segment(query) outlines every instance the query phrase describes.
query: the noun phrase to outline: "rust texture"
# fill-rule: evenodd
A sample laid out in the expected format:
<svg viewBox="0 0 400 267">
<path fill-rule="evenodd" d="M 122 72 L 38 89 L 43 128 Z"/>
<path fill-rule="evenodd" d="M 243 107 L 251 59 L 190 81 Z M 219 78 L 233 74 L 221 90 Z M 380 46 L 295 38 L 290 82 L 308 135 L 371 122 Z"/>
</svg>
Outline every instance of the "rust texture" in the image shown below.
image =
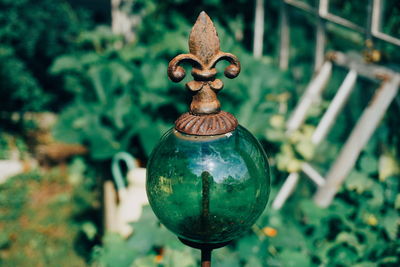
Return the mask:
<svg viewBox="0 0 400 267">
<path fill-rule="evenodd" d="M 175 121 L 175 127 L 178 131 L 189 134 L 198 135 L 210 135 L 223 134 L 232 131 L 237 127 L 238 123 L 235 117 L 231 114 L 220 110 L 220 103 L 217 98 L 217 94 L 223 87 L 223 83 L 220 79 L 216 79 L 216 64 L 222 60 L 226 60 L 231 64 L 226 67 L 224 72 L 225 76 L 231 79 L 237 77 L 240 72 L 240 63 L 237 58 L 232 54 L 220 51 L 220 42 L 215 28 L 209 16 L 203 10 L 200 14 L 190 34 L 189 41 L 189 54 L 180 54 L 170 61 L 168 68 L 168 75 L 171 80 L 175 82 L 179 82 L 185 77 L 186 73 L 184 69 L 179 65 L 182 63 L 188 63 L 192 65 L 192 75 L 194 80 L 187 83 L 186 86 L 193 94 L 192 100 L 189 113 L 185 113 Z"/>
<path fill-rule="evenodd" d="M 214 135 L 223 134 L 232 131 L 236 128 L 238 124 L 237 119 L 233 115 L 225 111 L 221 111 L 215 114 L 201 115 L 194 115 L 190 113 L 186 113 L 180 116 L 175 123 L 175 128 L 181 132 L 190 134 L 201 135 Z"/>
</svg>

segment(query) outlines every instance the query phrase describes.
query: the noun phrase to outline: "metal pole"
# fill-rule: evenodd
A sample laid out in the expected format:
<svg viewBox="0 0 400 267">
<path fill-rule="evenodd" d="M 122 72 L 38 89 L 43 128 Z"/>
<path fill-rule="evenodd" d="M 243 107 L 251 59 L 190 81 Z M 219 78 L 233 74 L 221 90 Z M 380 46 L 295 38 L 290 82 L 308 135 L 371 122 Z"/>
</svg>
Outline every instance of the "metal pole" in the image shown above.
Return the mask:
<svg viewBox="0 0 400 267">
<path fill-rule="evenodd" d="M 295 173 L 291 173 L 285 181 L 283 185 L 277 195 L 272 205 L 273 209 L 278 210 L 281 208 L 293 191 L 297 184 L 299 179 L 299 174 L 300 173 L 296 172 Z"/>
<path fill-rule="evenodd" d="M 201 267 L 211 267 L 211 255 L 212 249 L 207 248 L 203 248 L 202 250 L 201 248 Z"/>
<path fill-rule="evenodd" d="M 262 56 L 263 50 L 263 45 L 264 25 L 264 0 L 256 0 L 255 13 L 255 27 L 254 32 L 253 51 L 253 55 L 255 58 L 259 58 Z"/>
<path fill-rule="evenodd" d="M 373 0 L 369 0 L 368 2 L 367 9 L 367 15 L 366 26 L 365 39 L 368 40 L 372 40 L 372 25 L 373 7 Z"/>
<path fill-rule="evenodd" d="M 373 0 L 372 6 L 373 5 L 372 9 L 371 20 L 371 26 L 370 31 L 374 34 L 380 31 L 381 27 L 382 13 L 382 6 L 383 4 L 381 0 Z"/>
<path fill-rule="evenodd" d="M 352 91 L 356 82 L 357 76 L 357 72 L 354 70 L 350 70 L 345 79 L 341 85 L 332 101 L 327 110 L 324 114 L 312 136 L 312 144 L 318 144 L 324 139 L 331 128 L 334 122 L 342 108 L 346 102 Z"/>
<path fill-rule="evenodd" d="M 332 67 L 332 63 L 330 61 L 326 61 L 323 65 L 318 73 L 310 83 L 306 89 L 304 93 L 294 111 L 291 115 L 286 125 L 287 131 L 287 135 L 297 130 L 302 124 L 306 118 L 307 112 L 313 103 L 320 97 L 321 93 L 328 81 L 331 76 Z"/>
<path fill-rule="evenodd" d="M 327 13 L 328 9 L 328 4 L 327 0 L 320 0 L 319 3 L 319 16 L 317 17 L 316 34 L 316 44 L 315 53 L 314 72 L 318 71 L 321 67 L 324 61 L 325 52 L 326 36 L 325 22 L 322 17 Z"/>
<path fill-rule="evenodd" d="M 289 23 L 287 7 L 286 3 L 282 0 L 281 0 L 280 7 L 280 40 L 279 61 L 279 68 L 282 70 L 286 70 L 288 69 L 289 61 L 289 52 L 290 40 Z"/>
</svg>

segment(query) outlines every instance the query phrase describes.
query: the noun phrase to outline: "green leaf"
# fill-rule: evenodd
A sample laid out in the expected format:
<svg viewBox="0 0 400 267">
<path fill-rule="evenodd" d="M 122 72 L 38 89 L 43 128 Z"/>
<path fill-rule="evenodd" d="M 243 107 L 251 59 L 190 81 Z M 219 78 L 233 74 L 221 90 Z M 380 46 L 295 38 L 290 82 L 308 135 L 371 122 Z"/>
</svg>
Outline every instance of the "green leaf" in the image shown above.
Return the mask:
<svg viewBox="0 0 400 267">
<path fill-rule="evenodd" d="M 81 62 L 76 56 L 72 55 L 64 55 L 66 56 L 61 56 L 56 59 L 50 68 L 50 72 L 53 74 L 59 74 L 66 71 L 72 71 L 77 72 L 81 71 Z"/>
<path fill-rule="evenodd" d="M 288 163 L 286 167 L 287 167 L 287 171 L 291 173 L 295 172 L 299 172 L 301 169 L 302 163 L 303 162 L 295 158 L 291 158 Z"/>
<path fill-rule="evenodd" d="M 103 239 L 103 248 L 100 249 L 98 259 L 99 262 L 106 266 L 131 267 L 133 261 L 139 254 L 133 249 L 127 249 L 127 244 L 123 238 L 119 234 L 107 233 Z"/>
<path fill-rule="evenodd" d="M 139 221 L 132 223 L 134 229 L 134 233 L 129 239 L 127 243 L 131 249 L 138 252 L 142 254 L 149 253 L 155 247 L 163 247 L 167 245 L 173 249 L 177 249 L 181 250 L 184 245 L 179 242 L 175 235 L 174 235 L 163 226 L 161 225 L 151 209 L 150 206 L 144 206 L 141 217 L 140 217 Z"/>
<path fill-rule="evenodd" d="M 267 129 L 265 132 L 266 137 L 269 141 L 276 142 L 281 141 L 281 142 L 285 140 L 286 136 L 284 132 L 280 130 L 276 130 L 272 128 L 271 129 Z"/>
<path fill-rule="evenodd" d="M 396 240 L 398 229 L 398 227 L 400 223 L 400 218 L 397 212 L 393 210 L 388 210 L 383 219 L 383 226 L 386 231 L 388 235 L 392 240 Z"/>
<path fill-rule="evenodd" d="M 313 145 L 311 141 L 306 139 L 307 140 L 302 140 L 298 143 L 295 146 L 296 150 L 303 158 L 307 160 L 311 160 L 313 158 L 315 150 L 315 146 Z"/>
<path fill-rule="evenodd" d="M 139 98 L 140 100 L 140 104 L 145 107 L 147 106 L 151 106 L 153 108 L 160 107 L 158 106 L 164 105 L 170 102 L 171 100 L 167 96 L 155 91 L 141 91 L 140 94 Z"/>
<path fill-rule="evenodd" d="M 114 97 L 114 98 L 110 104 L 110 108 L 107 109 L 106 113 L 110 118 L 115 126 L 118 130 L 123 130 L 125 125 L 125 120 L 127 116 L 131 114 L 132 104 L 132 99 L 130 95 L 129 94 L 125 94 L 120 96 Z M 140 112 L 139 114 L 135 114 L 136 116 L 140 116 Z M 129 116 L 129 119 L 132 120 L 133 118 Z"/>
<path fill-rule="evenodd" d="M 87 221 L 82 224 L 82 230 L 85 234 L 89 240 L 93 240 L 95 237 L 97 233 L 97 228 L 92 222 L 88 221 Z"/>
<path fill-rule="evenodd" d="M 333 202 L 329 207 L 328 210 L 329 214 L 326 215 L 330 217 L 335 217 L 339 218 L 342 222 L 342 223 L 347 225 L 348 227 L 352 227 L 354 223 L 353 220 L 350 220 L 349 217 L 354 211 L 356 207 L 348 205 L 345 201 L 336 198 Z"/>
<path fill-rule="evenodd" d="M 251 255 L 255 255 L 259 252 L 259 248 L 258 239 L 256 235 L 247 235 L 238 240 L 237 248 L 239 256 L 242 260 L 248 259 L 247 258 Z"/>
<path fill-rule="evenodd" d="M 388 177 L 399 174 L 400 173 L 400 169 L 398 161 L 395 158 L 392 154 L 388 153 L 384 154 L 382 154 L 379 158 L 379 180 L 381 181 L 385 181 Z"/>
<path fill-rule="evenodd" d="M 141 131 L 139 132 L 139 136 L 141 143 L 143 146 L 145 153 L 149 156 L 155 146 L 159 141 L 162 135 L 166 130 L 165 126 L 162 122 L 158 121 L 152 122 L 142 120 L 141 127 L 140 126 Z"/>
<path fill-rule="evenodd" d="M 88 71 L 88 75 L 94 88 L 99 101 L 102 103 L 106 103 L 108 100 L 107 98 L 117 89 L 127 85 L 127 84 L 132 78 L 132 74 L 126 67 L 119 63 L 115 62 L 111 62 L 110 64 L 96 65 L 90 67 Z"/>
<path fill-rule="evenodd" d="M 324 219 L 329 215 L 329 211 L 316 205 L 312 200 L 302 200 L 300 203 L 300 208 L 301 210 L 304 214 L 304 219 L 307 224 L 311 224 L 319 226 L 319 225 L 324 224 L 326 223 Z"/>
<path fill-rule="evenodd" d="M 384 203 L 384 191 L 381 184 L 375 183 L 374 182 L 374 186 L 371 188 L 372 198 L 368 200 L 368 204 L 370 208 L 372 208 L 379 209 Z"/>
<path fill-rule="evenodd" d="M 141 60 L 146 57 L 147 50 L 146 47 L 142 46 L 124 46 L 120 51 L 120 55 L 122 59 L 126 62 L 128 62 L 134 60 Z"/>
<path fill-rule="evenodd" d="M 74 105 L 67 108 L 62 112 L 57 122 L 52 131 L 53 134 L 56 140 L 62 141 L 68 143 L 83 143 L 82 128 L 82 124 L 84 125 L 86 124 L 86 120 L 85 116 L 87 112 L 87 110 L 78 105 Z M 77 120 L 83 121 L 83 123 L 77 124 Z"/>
<path fill-rule="evenodd" d="M 167 64 L 163 62 L 157 61 L 158 62 L 151 61 L 146 64 L 142 64 L 141 69 L 142 75 L 144 79 L 145 83 L 144 85 L 146 89 L 146 91 L 152 90 L 156 90 L 159 92 L 166 92 L 168 89 L 168 83 L 169 83 L 168 79 L 166 75 L 161 75 L 159 74 L 164 73 L 167 68 Z"/>
<path fill-rule="evenodd" d="M 398 263 L 399 259 L 398 260 L 398 256 L 387 256 L 389 257 L 385 257 L 379 260 L 379 263 L 383 264 L 385 266 L 387 264 L 393 263 L 392 264 Z M 389 266 L 391 266 L 390 264 Z"/>
<path fill-rule="evenodd" d="M 271 116 L 269 121 L 271 126 L 274 128 L 281 129 L 279 130 L 284 130 L 285 126 L 285 120 L 283 115 L 274 115 L 272 116 Z"/>
<path fill-rule="evenodd" d="M 289 267 L 295 267 L 302 266 L 306 267 L 311 265 L 310 258 L 309 256 L 302 252 L 285 249 L 279 256 L 282 266 Z"/>
<path fill-rule="evenodd" d="M 85 65 L 90 65 L 98 63 L 101 59 L 101 57 L 98 53 L 92 52 L 86 52 L 80 55 L 79 56 L 79 60 L 80 64 Z"/>
<path fill-rule="evenodd" d="M 175 250 L 167 248 L 164 253 L 163 260 L 164 266 L 167 267 L 196 267 L 197 263 L 190 250 L 191 249 L 179 250 Z"/>
<path fill-rule="evenodd" d="M 346 266 L 352 266 L 356 261 L 358 257 L 356 252 L 355 252 L 353 248 L 349 247 L 345 244 L 340 244 L 342 245 L 337 245 L 329 251 L 328 255 L 330 258 L 331 263 L 334 263 Z"/>
<path fill-rule="evenodd" d="M 361 158 L 359 163 L 362 171 L 367 174 L 373 174 L 377 172 L 378 170 L 378 161 L 375 156 L 372 156 L 374 155 L 367 153 L 369 154 L 364 154 Z"/>
<path fill-rule="evenodd" d="M 348 190 L 355 190 L 359 195 L 368 189 L 369 189 L 373 186 L 373 182 L 367 175 L 357 171 L 352 171 L 345 181 L 345 185 Z"/>
<path fill-rule="evenodd" d="M 394 205 L 396 209 L 400 209 L 400 194 L 399 192 L 396 196 L 395 203 Z"/>
<path fill-rule="evenodd" d="M 91 155 L 95 159 L 99 160 L 103 160 L 111 157 L 117 152 L 121 149 L 120 143 L 115 139 L 113 130 L 100 122 L 100 116 L 96 115 L 97 106 L 90 107 L 90 111 L 86 113 L 86 117 L 82 117 L 74 121 L 74 128 L 80 129 L 80 134 L 83 141 L 88 143 Z"/>
<path fill-rule="evenodd" d="M 106 93 L 107 87 L 110 87 L 111 80 L 110 78 L 112 74 L 111 73 L 108 69 L 100 66 L 95 66 L 90 68 L 88 72 L 88 76 L 90 77 L 98 99 L 101 103 L 105 103 L 106 101 Z"/>
<path fill-rule="evenodd" d="M 363 247 L 359 242 L 357 238 L 354 234 L 347 232 L 340 232 L 336 238 L 335 242 L 340 243 L 346 243 L 344 244 L 354 247 L 360 254 L 363 249 Z"/>
</svg>

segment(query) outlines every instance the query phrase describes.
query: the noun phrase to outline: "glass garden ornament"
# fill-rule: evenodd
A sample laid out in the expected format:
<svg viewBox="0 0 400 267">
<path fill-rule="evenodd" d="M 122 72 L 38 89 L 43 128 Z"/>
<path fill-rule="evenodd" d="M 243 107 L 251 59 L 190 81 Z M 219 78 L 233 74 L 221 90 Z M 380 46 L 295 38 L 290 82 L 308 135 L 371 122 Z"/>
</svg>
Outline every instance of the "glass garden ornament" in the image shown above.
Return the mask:
<svg viewBox="0 0 400 267">
<path fill-rule="evenodd" d="M 217 73 L 215 66 L 220 60 L 227 60 L 230 64 L 225 70 L 225 77 L 234 78 L 240 73 L 240 64 L 236 56 L 220 51 L 219 40 L 213 23 L 205 12 L 201 12 L 190 34 L 189 43 L 190 53 L 178 55 L 169 63 L 168 75 L 173 82 L 180 82 L 185 76 L 185 71 L 179 64 L 188 63 L 192 65 L 192 75 L 194 79 L 185 85 L 193 94 L 189 112 L 182 115 L 177 119 L 173 128 L 166 132 L 151 154 L 147 167 L 147 193 L 151 207 L 160 221 L 186 244 L 203 250 L 203 267 L 210 263 L 209 257 L 211 249 L 223 246 L 248 230 L 264 210 L 268 200 L 270 188 L 270 177 L 268 161 L 263 149 L 254 136 L 238 123 L 237 119 L 232 114 L 220 110 L 220 103 L 217 98 L 217 92 L 223 88 L 223 82 L 215 77 Z"/>
</svg>

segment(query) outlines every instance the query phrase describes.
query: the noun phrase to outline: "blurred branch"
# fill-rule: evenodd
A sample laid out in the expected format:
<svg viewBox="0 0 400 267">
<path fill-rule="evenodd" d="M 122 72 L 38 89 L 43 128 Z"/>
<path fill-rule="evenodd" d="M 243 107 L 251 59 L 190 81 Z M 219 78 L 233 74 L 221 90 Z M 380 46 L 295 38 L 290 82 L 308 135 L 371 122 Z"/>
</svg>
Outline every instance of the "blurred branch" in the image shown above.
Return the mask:
<svg viewBox="0 0 400 267">
<path fill-rule="evenodd" d="M 253 54 L 255 58 L 260 58 L 262 55 L 263 49 L 263 45 L 264 25 L 264 0 L 256 0 L 255 15 L 255 22 L 253 50 Z"/>
</svg>

